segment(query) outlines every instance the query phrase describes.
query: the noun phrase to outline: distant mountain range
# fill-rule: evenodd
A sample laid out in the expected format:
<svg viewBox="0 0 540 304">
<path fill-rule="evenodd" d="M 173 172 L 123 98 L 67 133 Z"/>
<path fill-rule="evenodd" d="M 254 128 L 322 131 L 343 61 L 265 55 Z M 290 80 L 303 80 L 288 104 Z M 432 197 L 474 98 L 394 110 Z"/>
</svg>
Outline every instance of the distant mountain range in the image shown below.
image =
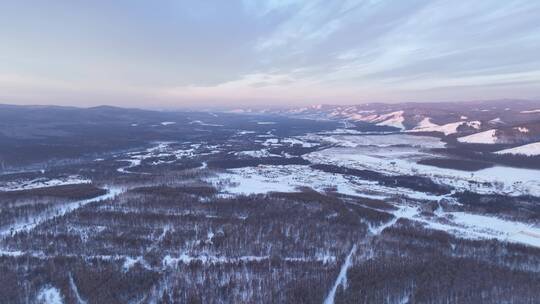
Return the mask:
<svg viewBox="0 0 540 304">
<path fill-rule="evenodd" d="M 497 100 L 495 101 L 460 102 L 428 103 L 401 103 L 395 104 L 373 103 L 358 105 L 317 105 L 306 107 L 275 110 L 265 110 L 261 111 L 243 110 L 249 113 L 255 112 L 316 119 L 339 120 L 353 124 L 367 123 L 397 131 L 415 133 L 431 133 L 452 138 L 456 138 L 458 142 L 476 144 L 507 144 L 528 143 L 540 140 L 540 102 L 519 100 Z"/>
<path fill-rule="evenodd" d="M 211 112 L 190 112 L 154 111 L 106 106 L 87 108 L 48 106 L 30 106 L 0 105 L 0 137 L 6 149 L 14 138 L 25 139 L 35 141 L 39 139 L 50 145 L 60 138 L 75 137 L 83 141 L 80 145 L 91 143 L 91 139 L 97 141 L 102 145 L 105 138 L 115 138 L 112 142 L 116 145 L 124 141 L 130 146 L 132 141 L 138 141 L 143 137 L 147 140 L 160 140 L 178 137 L 180 135 L 193 134 L 194 127 L 201 125 L 234 127 L 245 124 L 246 114 L 250 117 L 264 115 L 281 116 L 288 119 L 293 118 L 313 119 L 342 123 L 347 132 L 365 131 L 384 132 L 403 132 L 411 134 L 426 134 L 438 136 L 459 145 L 472 144 L 494 144 L 507 145 L 502 147 L 507 153 L 529 152 L 531 146 L 518 148 L 523 145 L 536 144 L 532 147 L 540 146 L 540 102 L 519 100 L 496 100 L 488 101 L 426 103 L 399 103 L 395 104 L 371 103 L 356 105 L 317 105 L 306 107 L 262 110 L 246 109 L 235 110 L 217 115 Z M 11 146 L 9 152 L 14 153 Z"/>
</svg>

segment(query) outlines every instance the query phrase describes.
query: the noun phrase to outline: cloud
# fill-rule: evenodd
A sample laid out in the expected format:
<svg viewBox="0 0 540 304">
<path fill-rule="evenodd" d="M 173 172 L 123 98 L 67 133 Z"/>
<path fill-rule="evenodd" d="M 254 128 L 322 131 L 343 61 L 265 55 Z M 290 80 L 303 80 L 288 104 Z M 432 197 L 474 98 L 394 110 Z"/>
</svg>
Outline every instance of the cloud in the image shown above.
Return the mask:
<svg viewBox="0 0 540 304">
<path fill-rule="evenodd" d="M 424 0 L 393 1 L 387 0 L 304 1 L 300 0 L 235 0 L 134 2 L 125 0 L 116 1 L 74 2 L 65 0 L 52 5 L 34 1 L 9 3 L 0 13 L 0 62 L 2 97 L 54 103 L 61 98 L 67 102 L 89 102 L 89 96 L 96 96 L 95 103 L 144 102 L 185 105 L 203 100 L 208 104 L 245 103 L 310 103 L 314 102 L 349 103 L 419 98 L 446 100 L 456 95 L 474 98 L 481 96 L 532 98 L 540 80 L 540 20 L 540 2 L 523 0 L 488 0 L 466 1 Z"/>
<path fill-rule="evenodd" d="M 243 3 L 244 8 L 248 14 L 255 16 L 259 18 L 275 12 L 288 9 L 292 7 L 295 7 L 301 4 L 303 2 L 300 0 L 269 0 L 265 1 L 255 0 L 242 0 L 242 5 Z"/>
</svg>

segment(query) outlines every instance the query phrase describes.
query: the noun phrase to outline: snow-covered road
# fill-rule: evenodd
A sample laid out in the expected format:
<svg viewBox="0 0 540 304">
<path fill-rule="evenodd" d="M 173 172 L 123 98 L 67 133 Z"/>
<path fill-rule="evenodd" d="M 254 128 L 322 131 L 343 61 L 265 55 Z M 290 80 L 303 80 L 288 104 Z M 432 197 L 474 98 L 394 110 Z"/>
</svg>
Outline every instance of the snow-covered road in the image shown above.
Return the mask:
<svg viewBox="0 0 540 304">
<path fill-rule="evenodd" d="M 348 269 L 352 266 L 352 257 L 355 253 L 357 249 L 357 245 L 355 244 L 347 256 L 341 268 L 337 278 L 333 286 L 325 300 L 324 304 L 334 304 L 335 295 L 339 286 L 345 289 L 347 288 L 347 273 Z"/>
</svg>

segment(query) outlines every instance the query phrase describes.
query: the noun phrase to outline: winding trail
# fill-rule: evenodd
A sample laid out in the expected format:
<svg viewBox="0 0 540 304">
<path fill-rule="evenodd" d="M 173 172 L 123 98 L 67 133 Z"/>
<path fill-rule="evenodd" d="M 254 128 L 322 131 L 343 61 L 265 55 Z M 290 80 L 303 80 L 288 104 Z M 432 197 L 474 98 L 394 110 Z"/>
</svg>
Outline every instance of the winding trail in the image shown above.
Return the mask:
<svg viewBox="0 0 540 304">
<path fill-rule="evenodd" d="M 70 287 L 75 296 L 75 297 L 77 300 L 78 304 L 87 304 L 87 300 L 86 302 L 81 296 L 76 285 L 72 275 L 73 274 L 69 273 L 69 279 Z"/>
</svg>

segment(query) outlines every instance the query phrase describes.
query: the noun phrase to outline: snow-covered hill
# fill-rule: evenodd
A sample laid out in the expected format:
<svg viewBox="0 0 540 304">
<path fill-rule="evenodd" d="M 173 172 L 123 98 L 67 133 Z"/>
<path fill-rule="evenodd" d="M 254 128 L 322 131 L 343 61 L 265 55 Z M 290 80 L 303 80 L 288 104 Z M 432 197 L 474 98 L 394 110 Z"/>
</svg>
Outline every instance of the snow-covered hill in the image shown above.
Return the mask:
<svg viewBox="0 0 540 304">
<path fill-rule="evenodd" d="M 393 127 L 395 131 L 421 133 L 438 133 L 443 136 L 459 138 L 459 142 L 492 144 L 499 143 L 528 143 L 540 140 L 540 102 L 503 100 L 501 101 L 462 102 L 428 103 L 406 103 L 394 104 L 372 103 L 357 105 L 317 105 L 299 108 L 276 110 L 266 110 L 261 112 L 305 118 L 338 120 L 346 122 L 349 127 L 353 127 L 366 123 L 381 127 Z"/>
<path fill-rule="evenodd" d="M 512 148 L 499 151 L 495 152 L 498 154 L 510 154 L 519 155 L 536 156 L 540 155 L 540 142 L 536 142 L 534 143 L 528 144 Z"/>
<path fill-rule="evenodd" d="M 458 141 L 464 143 L 486 144 L 494 144 L 498 142 L 497 131 L 496 129 L 493 129 L 489 130 L 477 133 L 471 135 L 458 138 Z"/>
<path fill-rule="evenodd" d="M 418 125 L 418 126 L 408 131 L 413 132 L 437 132 L 442 133 L 445 135 L 449 135 L 453 134 L 458 133 L 458 129 L 463 126 L 464 126 L 476 129 L 480 129 L 482 123 L 479 121 L 460 121 L 452 123 L 441 125 L 435 124 L 431 122 L 431 118 L 424 118 Z"/>
</svg>

